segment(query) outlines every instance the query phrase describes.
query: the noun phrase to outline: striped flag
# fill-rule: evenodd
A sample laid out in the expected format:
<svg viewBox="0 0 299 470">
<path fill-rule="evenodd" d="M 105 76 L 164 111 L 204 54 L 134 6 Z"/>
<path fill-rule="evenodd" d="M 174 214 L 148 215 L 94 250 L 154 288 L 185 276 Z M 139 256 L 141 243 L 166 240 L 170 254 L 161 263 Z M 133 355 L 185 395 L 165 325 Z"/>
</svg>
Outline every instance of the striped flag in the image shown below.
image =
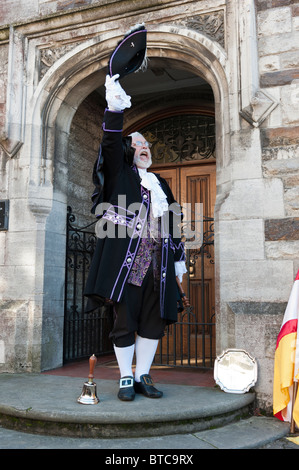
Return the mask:
<svg viewBox="0 0 299 470">
<path fill-rule="evenodd" d="M 279 419 L 283 421 L 291 422 L 292 416 L 297 427 L 299 428 L 299 392 L 293 404 L 293 392 L 294 382 L 298 382 L 299 378 L 299 336 L 298 332 L 299 304 L 299 269 L 289 298 L 280 331 L 278 335 L 275 354 L 274 367 L 273 400 L 273 414 Z"/>
</svg>

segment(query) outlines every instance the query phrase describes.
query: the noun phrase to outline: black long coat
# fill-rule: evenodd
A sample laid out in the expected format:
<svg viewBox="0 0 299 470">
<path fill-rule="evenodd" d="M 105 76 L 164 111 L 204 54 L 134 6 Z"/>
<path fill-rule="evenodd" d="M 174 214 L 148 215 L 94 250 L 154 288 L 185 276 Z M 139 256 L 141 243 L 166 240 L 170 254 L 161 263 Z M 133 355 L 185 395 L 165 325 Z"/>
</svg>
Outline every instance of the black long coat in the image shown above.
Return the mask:
<svg viewBox="0 0 299 470">
<path fill-rule="evenodd" d="M 88 299 L 86 311 L 90 311 L 109 299 L 116 302 L 121 302 L 125 284 L 127 280 L 139 246 L 143 229 L 147 222 L 150 206 L 150 191 L 141 186 L 138 171 L 135 165 L 131 166 L 124 160 L 124 154 L 122 136 L 123 112 L 113 112 L 106 110 L 103 125 L 104 134 L 98 158 L 95 164 L 93 177 L 96 188 L 93 197 L 93 207 L 99 219 L 95 230 L 99 237 L 97 243 L 84 293 Z M 167 197 L 168 202 L 172 210 L 161 217 L 161 230 L 162 248 L 160 282 L 160 308 L 161 316 L 168 324 L 177 321 L 178 301 L 179 297 L 175 274 L 174 262 L 185 260 L 184 246 L 180 238 L 173 238 L 174 221 L 178 220 L 172 213 L 181 214 L 181 208 L 175 201 L 172 193 L 166 181 L 156 174 L 161 186 Z"/>
</svg>

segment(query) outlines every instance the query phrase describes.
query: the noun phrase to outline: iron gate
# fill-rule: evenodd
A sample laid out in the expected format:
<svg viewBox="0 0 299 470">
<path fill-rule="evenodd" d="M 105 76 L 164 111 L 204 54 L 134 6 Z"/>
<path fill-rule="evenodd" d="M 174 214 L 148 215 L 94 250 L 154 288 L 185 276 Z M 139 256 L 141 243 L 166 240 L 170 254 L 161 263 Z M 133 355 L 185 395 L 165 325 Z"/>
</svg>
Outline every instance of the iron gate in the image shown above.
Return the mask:
<svg viewBox="0 0 299 470">
<path fill-rule="evenodd" d="M 214 245 L 214 226 L 212 218 L 204 217 L 203 222 L 203 242 L 199 250 L 186 250 L 188 272 L 187 277 L 187 293 L 191 306 L 179 315 L 177 323 L 166 328 L 165 336 L 160 342 L 154 364 L 181 367 L 212 367 L 215 359 L 215 323 L 214 304 L 205 274 L 205 262 L 214 263 L 213 249 Z M 66 274 L 65 281 L 65 310 L 64 333 L 64 363 L 87 357 L 92 354 L 101 355 L 114 352 L 109 336 L 112 326 L 112 315 L 109 306 L 100 308 L 91 313 L 85 313 L 83 292 L 91 260 L 95 249 L 96 239 L 95 232 L 86 230 L 91 226 L 95 225 L 96 221 L 86 227 L 76 228 L 73 224 L 76 218 L 68 206 L 67 219 Z M 200 280 L 193 285 L 192 275 L 195 268 L 200 271 Z"/>
<path fill-rule="evenodd" d="M 114 350 L 109 337 L 109 333 L 112 327 L 112 317 L 109 306 L 100 308 L 90 313 L 85 313 L 83 293 L 91 261 L 96 245 L 96 237 L 94 231 L 86 229 L 95 225 L 96 221 L 82 228 L 78 228 L 73 225 L 75 221 L 75 217 L 70 207 L 68 207 L 67 214 L 66 270 L 65 275 L 65 302 L 64 325 L 64 363 L 88 357 L 93 353 L 98 356 L 110 353 Z"/>
<path fill-rule="evenodd" d="M 213 368 L 215 357 L 215 318 L 214 291 L 205 275 L 205 264 L 208 263 L 214 265 L 214 218 L 203 217 L 203 239 L 201 247 L 195 250 L 186 250 L 186 264 L 188 271 L 186 275 L 187 294 L 191 305 L 178 315 L 178 322 L 167 327 L 165 335 L 160 342 L 158 350 L 155 359 L 155 364 L 180 367 L 194 367 Z M 194 271 L 196 267 L 200 278 L 193 282 Z"/>
</svg>

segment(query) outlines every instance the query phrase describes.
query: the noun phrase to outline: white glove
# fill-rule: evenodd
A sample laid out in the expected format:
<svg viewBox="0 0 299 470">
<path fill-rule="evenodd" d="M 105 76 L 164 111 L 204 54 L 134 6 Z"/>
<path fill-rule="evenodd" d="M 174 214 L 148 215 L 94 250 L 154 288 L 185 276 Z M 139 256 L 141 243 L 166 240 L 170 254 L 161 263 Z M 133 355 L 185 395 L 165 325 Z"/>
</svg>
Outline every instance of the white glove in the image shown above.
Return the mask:
<svg viewBox="0 0 299 470">
<path fill-rule="evenodd" d="M 186 265 L 184 261 L 178 261 L 174 263 L 175 265 L 175 273 L 176 275 L 179 279 L 182 284 L 182 282 L 183 274 L 187 273 Z"/>
<path fill-rule="evenodd" d="M 106 99 L 109 110 L 114 111 L 121 111 L 125 109 L 131 107 L 131 97 L 127 95 L 121 86 L 118 80 L 120 74 L 117 74 L 111 77 L 107 74 L 105 83 L 106 93 Z"/>
</svg>

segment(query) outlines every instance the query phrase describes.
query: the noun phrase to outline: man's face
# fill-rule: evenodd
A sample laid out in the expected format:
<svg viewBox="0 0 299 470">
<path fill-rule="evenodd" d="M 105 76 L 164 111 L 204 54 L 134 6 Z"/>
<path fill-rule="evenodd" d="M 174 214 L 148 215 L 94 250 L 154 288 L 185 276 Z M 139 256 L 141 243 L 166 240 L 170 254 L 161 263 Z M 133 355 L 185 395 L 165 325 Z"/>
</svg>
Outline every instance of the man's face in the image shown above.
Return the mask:
<svg viewBox="0 0 299 470">
<path fill-rule="evenodd" d="M 138 168 L 146 169 L 150 167 L 152 163 L 152 158 L 150 149 L 150 145 L 144 138 L 141 134 L 135 134 L 133 135 L 132 136 L 132 146 L 135 150 L 134 158 L 134 162 Z"/>
</svg>

